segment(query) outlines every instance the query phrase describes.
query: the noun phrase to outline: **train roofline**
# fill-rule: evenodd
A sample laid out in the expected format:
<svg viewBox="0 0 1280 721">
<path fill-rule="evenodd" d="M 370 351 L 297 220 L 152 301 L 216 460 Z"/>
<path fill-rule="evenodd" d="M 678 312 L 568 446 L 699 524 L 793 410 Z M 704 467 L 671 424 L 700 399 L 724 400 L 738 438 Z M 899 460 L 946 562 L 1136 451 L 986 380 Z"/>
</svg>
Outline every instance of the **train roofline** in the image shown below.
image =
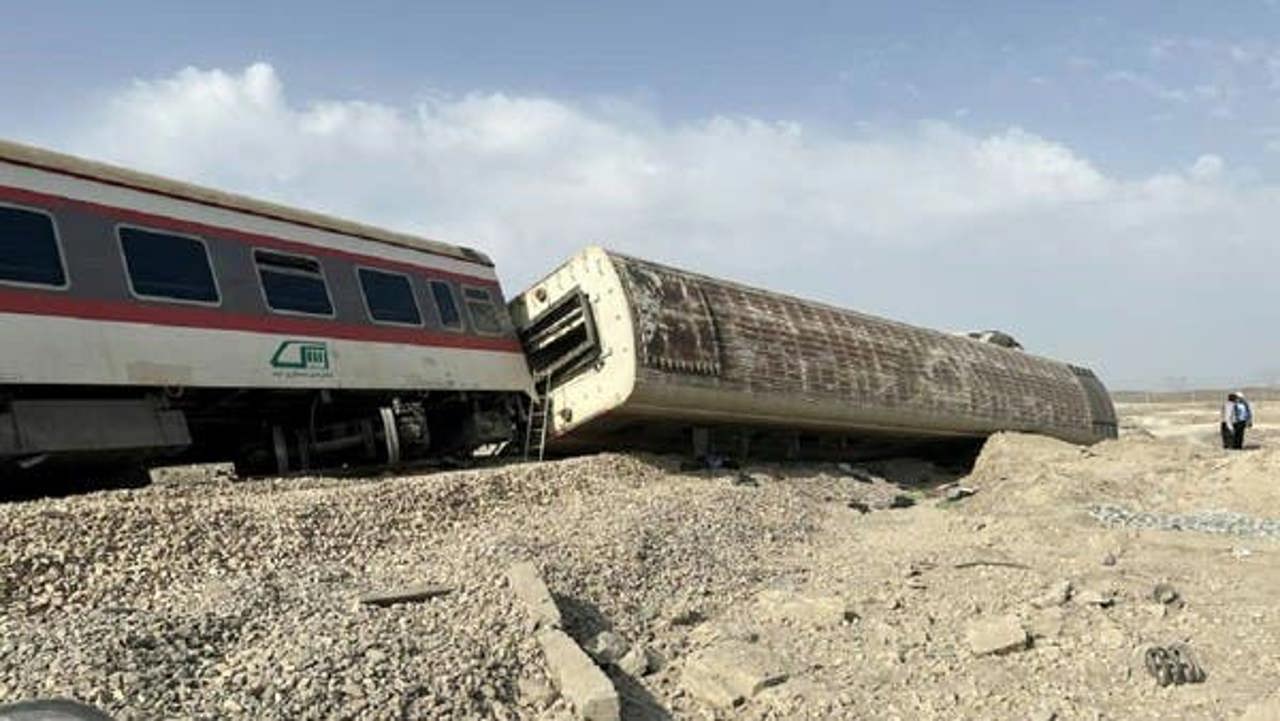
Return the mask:
<svg viewBox="0 0 1280 721">
<path fill-rule="evenodd" d="M 486 254 L 469 247 L 454 245 L 422 237 L 388 230 L 315 212 L 298 209 L 237 194 L 174 180 L 113 165 L 0 139 L 0 161 L 113 185 L 312 228 L 493 267 L 494 263 Z"/>
</svg>

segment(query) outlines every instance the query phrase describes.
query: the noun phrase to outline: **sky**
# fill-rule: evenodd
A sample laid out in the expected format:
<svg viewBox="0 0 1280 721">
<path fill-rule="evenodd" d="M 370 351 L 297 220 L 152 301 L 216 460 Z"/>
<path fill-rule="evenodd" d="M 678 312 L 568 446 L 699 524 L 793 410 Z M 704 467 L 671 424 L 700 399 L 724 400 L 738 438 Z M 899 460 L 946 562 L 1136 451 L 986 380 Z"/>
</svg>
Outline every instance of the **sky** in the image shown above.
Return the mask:
<svg viewBox="0 0 1280 721">
<path fill-rule="evenodd" d="M 9 9 L 0 28 L 0 136 L 482 249 L 494 258 L 508 294 L 517 293 L 587 243 L 937 329 L 1006 329 L 1033 352 L 1094 367 L 1111 388 L 1165 388 L 1280 383 L 1280 333 L 1270 332 L 1280 306 L 1280 241 L 1280 2 L 1093 2 L 482 2 L 95 2 L 47 1 Z"/>
</svg>

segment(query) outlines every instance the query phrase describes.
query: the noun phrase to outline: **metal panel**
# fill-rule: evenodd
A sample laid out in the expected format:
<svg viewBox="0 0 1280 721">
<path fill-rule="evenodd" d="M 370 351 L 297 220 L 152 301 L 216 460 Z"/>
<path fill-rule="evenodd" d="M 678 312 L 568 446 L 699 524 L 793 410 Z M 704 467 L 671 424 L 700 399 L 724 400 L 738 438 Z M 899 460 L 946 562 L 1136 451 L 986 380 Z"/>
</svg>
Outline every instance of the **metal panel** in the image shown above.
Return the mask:
<svg viewBox="0 0 1280 721">
<path fill-rule="evenodd" d="M 0 436 L 0 455 L 20 455 L 55 452 L 148 449 L 154 448 L 179 449 L 190 445 L 191 439 L 182 412 L 161 409 L 153 402 L 145 400 L 55 400 L 33 401 L 19 400 L 11 403 L 9 413 L 0 416 L 0 422 L 10 430 Z"/>
<path fill-rule="evenodd" d="M 674 269 L 623 256 L 610 255 L 628 289 L 643 372 L 637 379 L 637 412 L 683 414 L 693 417 L 729 419 L 802 427 L 880 428 L 905 433 L 984 433 L 1002 429 L 1040 431 L 1073 440 L 1106 437 L 1092 424 L 1096 413 L 1068 365 L 1015 350 Z"/>
<path fill-rule="evenodd" d="M 630 299 L 641 364 L 655 369 L 714 376 L 721 372 L 721 348 L 716 336 L 715 322 L 702 288 L 691 277 L 649 264 L 619 263 L 620 276 Z"/>
</svg>

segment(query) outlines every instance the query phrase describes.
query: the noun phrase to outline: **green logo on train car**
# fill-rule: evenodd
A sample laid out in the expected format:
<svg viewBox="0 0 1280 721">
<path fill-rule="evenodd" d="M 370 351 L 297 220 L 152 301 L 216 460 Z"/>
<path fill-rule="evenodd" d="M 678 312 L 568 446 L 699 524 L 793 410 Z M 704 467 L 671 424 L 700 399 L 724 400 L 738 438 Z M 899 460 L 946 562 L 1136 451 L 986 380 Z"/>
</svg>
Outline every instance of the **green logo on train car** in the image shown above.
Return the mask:
<svg viewBox="0 0 1280 721">
<path fill-rule="evenodd" d="M 330 360 L 329 349 L 325 343 L 312 341 L 288 340 L 280 343 L 270 360 L 270 364 L 273 368 L 284 371 L 324 373 L 330 371 Z"/>
</svg>

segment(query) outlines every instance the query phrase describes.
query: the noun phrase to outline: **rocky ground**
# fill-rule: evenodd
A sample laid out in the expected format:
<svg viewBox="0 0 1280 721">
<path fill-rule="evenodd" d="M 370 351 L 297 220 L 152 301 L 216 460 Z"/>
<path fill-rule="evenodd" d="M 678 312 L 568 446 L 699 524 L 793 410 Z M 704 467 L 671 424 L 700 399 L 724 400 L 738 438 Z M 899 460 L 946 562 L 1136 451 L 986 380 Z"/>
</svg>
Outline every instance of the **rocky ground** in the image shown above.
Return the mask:
<svg viewBox="0 0 1280 721">
<path fill-rule="evenodd" d="M 208 469 L 167 473 L 149 488 L 0 505 L 0 701 L 61 695 L 98 704 L 120 719 L 574 718 L 574 708 L 559 695 L 528 615 L 503 578 L 513 562 L 532 560 L 554 595 L 570 636 L 599 655 L 622 699 L 623 718 L 1080 719 L 1235 719 L 1278 718 L 1280 620 L 1275 613 L 1280 581 L 1280 426 L 1258 425 L 1242 453 L 1219 449 L 1213 405 L 1123 405 L 1124 437 L 1086 449 L 1032 436 L 1000 435 L 989 441 L 971 474 L 910 460 L 860 466 L 762 465 L 739 471 L 681 472 L 677 459 L 614 455 L 413 477 L 292 479 L 239 483 Z M 1144 664 L 1147 648 L 1181 643 L 1205 671 L 1204 682 L 1160 686 Z M 364 595 L 432 583 L 443 595 L 386 606 L 361 603 Z"/>
</svg>

